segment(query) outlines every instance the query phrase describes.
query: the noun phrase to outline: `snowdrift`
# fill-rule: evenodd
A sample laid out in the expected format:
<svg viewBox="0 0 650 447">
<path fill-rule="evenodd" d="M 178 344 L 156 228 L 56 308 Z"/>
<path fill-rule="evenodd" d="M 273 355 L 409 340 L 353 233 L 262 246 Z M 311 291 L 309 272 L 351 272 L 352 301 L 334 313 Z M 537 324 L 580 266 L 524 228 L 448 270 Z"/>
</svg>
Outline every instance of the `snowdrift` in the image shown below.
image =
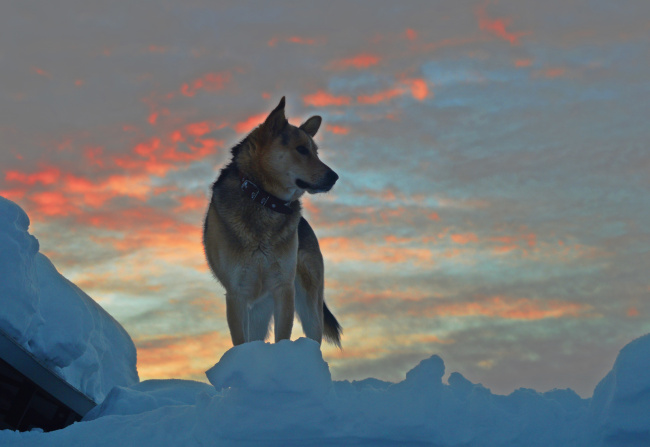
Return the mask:
<svg viewBox="0 0 650 447">
<path fill-rule="evenodd" d="M 0 432 L 0 444 L 25 446 L 114 445 L 132 446 L 271 445 L 401 446 L 418 445 L 443 446 L 615 446 L 650 446 L 650 378 L 649 372 L 650 334 L 630 344 L 620 352 L 613 369 L 598 386 L 592 399 L 582 399 L 571 390 L 558 390 L 542 393 L 523 388 L 507 396 L 495 395 L 479 384 L 472 383 L 458 373 L 451 374 L 448 385 L 443 383 L 444 363 L 437 355 L 424 360 L 409 372 L 404 381 L 394 384 L 373 380 L 356 382 L 332 381 L 318 344 L 308 338 L 274 344 L 254 342 L 230 349 L 207 374 L 212 386 L 204 383 L 176 380 L 145 381 L 130 387 L 115 387 L 101 404 L 85 416 L 84 421 L 51 433 Z"/>
<path fill-rule="evenodd" d="M 129 335 L 117 321 L 80 289 L 61 275 L 45 255 L 39 253 L 39 241 L 28 233 L 29 219 L 25 212 L 16 204 L 0 196 L 0 329 L 20 344 L 69 383 L 97 402 L 101 402 L 114 386 L 129 386 L 138 382 L 135 347 Z"/>
<path fill-rule="evenodd" d="M 258 341 L 231 348 L 206 374 L 210 384 L 179 380 L 152 380 L 138 383 L 133 343 L 125 331 L 82 291 L 58 274 L 48 259 L 38 253 L 38 241 L 26 232 L 30 221 L 18 206 L 0 197 L 0 327 L 41 358 L 45 359 L 73 384 L 100 400 L 107 393 L 105 400 L 86 415 L 83 421 L 52 433 L 0 431 L 0 446 L 68 446 L 72 445 L 157 447 L 176 446 L 253 446 L 264 445 L 291 446 L 458 446 L 471 447 L 510 446 L 543 447 L 650 446 L 650 335 L 639 338 L 622 349 L 610 373 L 597 386 L 591 399 L 583 399 L 571 390 L 554 390 L 544 393 L 522 388 L 506 396 L 498 395 L 454 372 L 444 384 L 445 362 L 436 355 L 422 361 L 407 373 L 405 380 L 394 384 L 370 378 L 362 381 L 333 381 L 318 344 L 308 338 L 271 344 Z"/>
</svg>

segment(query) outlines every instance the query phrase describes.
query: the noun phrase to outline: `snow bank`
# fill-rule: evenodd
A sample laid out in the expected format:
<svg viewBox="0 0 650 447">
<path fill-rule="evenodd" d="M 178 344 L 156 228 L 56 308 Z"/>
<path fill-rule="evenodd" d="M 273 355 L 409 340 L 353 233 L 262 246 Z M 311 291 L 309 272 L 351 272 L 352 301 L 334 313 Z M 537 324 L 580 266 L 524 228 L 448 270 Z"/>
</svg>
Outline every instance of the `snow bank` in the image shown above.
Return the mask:
<svg viewBox="0 0 650 447">
<path fill-rule="evenodd" d="M 129 386 L 138 382 L 135 347 L 127 331 L 84 292 L 60 274 L 46 256 L 38 252 L 39 244 L 36 238 L 28 233 L 29 218 L 19 206 L 0 196 L 0 329 L 14 339 L 67 381 L 96 401 L 101 402 L 113 386 Z"/>
<path fill-rule="evenodd" d="M 650 446 L 650 363 L 650 335 L 636 340 L 622 350 L 612 370 L 596 389 L 593 399 L 582 399 L 571 390 L 558 390 L 542 393 L 522 388 L 507 396 L 495 395 L 479 384 L 474 384 L 458 373 L 451 374 L 447 384 L 443 383 L 444 363 L 438 355 L 425 359 L 408 373 L 404 381 L 393 385 L 373 379 L 359 382 L 332 381 L 318 344 L 307 338 L 274 344 L 255 342 L 232 348 L 206 374 L 213 385 L 177 380 L 144 381 L 129 388 L 119 387 L 113 389 L 101 406 L 91 411 L 84 420 L 65 429 L 49 433 L 0 432 L 0 445 L 40 446 L 92 445 L 97 446 L 248 446 L 265 445 L 278 446 L 319 445 L 342 446 L 516 446 L 539 447 Z"/>
<path fill-rule="evenodd" d="M 591 417 L 598 428 L 598 435 L 606 440 L 612 445 L 629 445 L 650 446 L 650 333 L 630 343 L 622 349 L 617 357 L 613 368 L 597 386 L 592 399 Z"/>
</svg>

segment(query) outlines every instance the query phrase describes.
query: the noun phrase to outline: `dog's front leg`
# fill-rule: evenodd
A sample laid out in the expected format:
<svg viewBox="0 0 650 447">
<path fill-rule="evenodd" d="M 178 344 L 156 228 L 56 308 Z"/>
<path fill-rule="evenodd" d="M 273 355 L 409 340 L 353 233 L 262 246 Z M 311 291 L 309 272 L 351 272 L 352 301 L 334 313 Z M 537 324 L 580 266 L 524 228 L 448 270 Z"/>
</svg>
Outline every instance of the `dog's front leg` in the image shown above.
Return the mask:
<svg viewBox="0 0 650 447">
<path fill-rule="evenodd" d="M 232 341 L 234 346 L 242 344 L 247 341 L 244 334 L 245 311 L 246 312 L 245 306 L 242 303 L 242 298 L 232 293 L 226 292 L 227 320 L 230 331 Z"/>
<path fill-rule="evenodd" d="M 274 307 L 275 343 L 283 339 L 290 339 L 291 335 L 294 317 L 294 296 L 295 292 L 293 284 L 285 286 L 281 286 L 275 289 L 273 293 Z"/>
</svg>

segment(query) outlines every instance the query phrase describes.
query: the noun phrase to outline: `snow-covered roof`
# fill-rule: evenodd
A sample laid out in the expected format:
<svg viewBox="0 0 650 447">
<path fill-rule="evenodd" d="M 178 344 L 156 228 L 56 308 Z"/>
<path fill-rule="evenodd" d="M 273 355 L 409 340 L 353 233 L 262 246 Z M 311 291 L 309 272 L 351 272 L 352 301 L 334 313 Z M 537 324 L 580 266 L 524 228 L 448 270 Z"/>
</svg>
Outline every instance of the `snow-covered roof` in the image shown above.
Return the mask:
<svg viewBox="0 0 650 447">
<path fill-rule="evenodd" d="M 0 330 L 35 358 L 41 364 L 94 401 L 101 402 L 115 385 L 128 386 L 138 382 L 135 345 L 124 328 L 99 305 L 80 289 L 61 275 L 47 257 L 39 252 L 39 241 L 28 232 L 30 221 L 26 213 L 15 203 L 0 196 L 0 304 Z"/>
</svg>

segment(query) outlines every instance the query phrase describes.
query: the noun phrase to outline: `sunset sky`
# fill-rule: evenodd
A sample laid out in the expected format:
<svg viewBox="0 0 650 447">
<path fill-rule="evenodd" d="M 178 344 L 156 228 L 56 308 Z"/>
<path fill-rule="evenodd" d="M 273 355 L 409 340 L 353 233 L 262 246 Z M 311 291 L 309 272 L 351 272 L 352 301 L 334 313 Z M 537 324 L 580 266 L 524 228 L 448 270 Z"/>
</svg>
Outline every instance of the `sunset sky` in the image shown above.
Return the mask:
<svg viewBox="0 0 650 447">
<path fill-rule="evenodd" d="M 235 145 L 286 95 L 288 121 L 297 125 L 312 114 L 322 115 L 324 124 L 316 138 L 322 158 L 341 178 L 330 193 L 305 198 L 303 211 L 319 238 L 326 265 L 326 300 L 344 328 L 343 351 L 324 345 L 323 352 L 335 379 L 403 379 L 405 372 L 431 354 L 441 354 L 448 368 L 503 394 L 521 386 L 543 390 L 570 387 L 586 397 L 610 368 L 620 347 L 650 330 L 650 1 L 440 1 L 216 2 L 211 0 L 121 1 L 4 2 L 0 9 L 0 194 L 18 203 L 32 218 L 31 231 L 60 272 L 93 297 L 127 329 L 137 346 L 140 379 L 177 377 L 205 380 L 204 374 L 231 345 L 225 315 L 224 291 L 208 271 L 201 245 L 201 228 L 211 185 Z M 303 335 L 299 324 L 294 325 L 294 339 Z"/>
</svg>

